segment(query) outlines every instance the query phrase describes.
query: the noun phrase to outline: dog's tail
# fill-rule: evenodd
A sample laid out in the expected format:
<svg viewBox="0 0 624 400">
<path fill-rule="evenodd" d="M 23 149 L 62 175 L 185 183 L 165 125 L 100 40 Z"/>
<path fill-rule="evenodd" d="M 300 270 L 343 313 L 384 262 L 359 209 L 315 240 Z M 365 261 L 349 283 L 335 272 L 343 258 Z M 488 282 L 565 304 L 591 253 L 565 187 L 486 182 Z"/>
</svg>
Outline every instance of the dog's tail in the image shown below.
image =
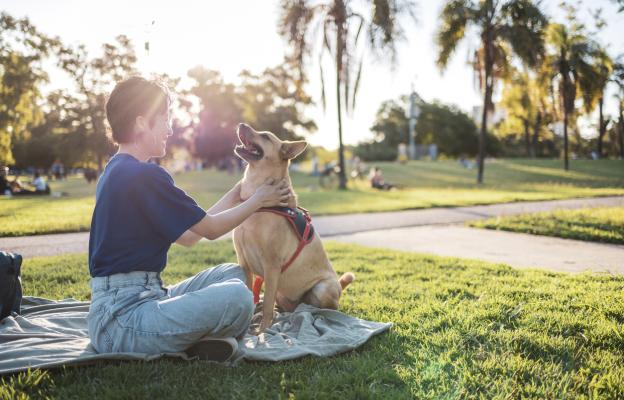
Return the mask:
<svg viewBox="0 0 624 400">
<path fill-rule="evenodd" d="M 344 273 L 339 279 L 339 282 L 343 290 L 351 283 L 355 280 L 355 275 L 351 272 L 346 272 L 348 273 Z"/>
</svg>

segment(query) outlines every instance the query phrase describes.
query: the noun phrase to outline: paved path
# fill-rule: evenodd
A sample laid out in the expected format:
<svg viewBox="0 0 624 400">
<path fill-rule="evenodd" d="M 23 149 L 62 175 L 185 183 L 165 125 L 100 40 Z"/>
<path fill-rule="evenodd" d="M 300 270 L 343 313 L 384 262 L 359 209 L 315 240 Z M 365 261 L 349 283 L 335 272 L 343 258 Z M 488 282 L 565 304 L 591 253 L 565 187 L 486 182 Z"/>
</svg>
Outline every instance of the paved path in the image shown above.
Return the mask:
<svg viewBox="0 0 624 400">
<path fill-rule="evenodd" d="M 480 206 L 442 208 L 376 213 L 314 217 L 315 227 L 322 237 L 340 241 L 375 246 L 500 262 L 516 266 L 543 266 L 566 271 L 578 271 L 587 268 L 624 272 L 622 265 L 624 258 L 622 247 L 504 232 L 476 229 L 450 225 L 502 215 L 510 215 L 559 209 L 569 209 L 591 207 L 624 206 L 624 196 L 550 201 L 508 203 Z M 0 238 L 0 249 L 19 253 L 28 257 L 84 252 L 88 250 L 88 232 L 78 233 L 47 235 L 12 238 Z"/>
<path fill-rule="evenodd" d="M 540 267 L 565 272 L 580 272 L 588 270 L 624 274 L 624 246 L 589 242 L 549 237 L 482 229 L 453 225 L 435 225 L 362 232 L 354 234 L 335 236 L 330 239 L 355 244 L 446 256 L 476 259 L 497 263 L 504 263 L 516 267 Z"/>
<path fill-rule="evenodd" d="M 477 206 L 436 208 L 390 212 L 358 214 L 318 217 L 314 218 L 315 227 L 323 237 L 353 233 L 365 231 L 415 226 L 463 223 L 467 221 L 491 218 L 491 217 L 548 211 L 559 209 L 572 209 L 594 207 L 601 207 L 624 206 L 624 196 L 614 196 L 610 197 L 574 199 L 549 201 L 519 202 Z"/>
</svg>

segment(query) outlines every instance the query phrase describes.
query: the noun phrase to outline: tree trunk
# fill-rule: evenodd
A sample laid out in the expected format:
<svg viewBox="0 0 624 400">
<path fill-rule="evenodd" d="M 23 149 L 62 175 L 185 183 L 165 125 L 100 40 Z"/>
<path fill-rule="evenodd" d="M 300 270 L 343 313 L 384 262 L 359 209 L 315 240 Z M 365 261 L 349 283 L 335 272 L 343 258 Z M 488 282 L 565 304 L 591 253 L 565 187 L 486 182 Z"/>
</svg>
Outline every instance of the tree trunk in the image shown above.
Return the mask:
<svg viewBox="0 0 624 400">
<path fill-rule="evenodd" d="M 624 103 L 620 102 L 619 109 L 619 142 L 620 158 L 624 160 L 624 115 L 623 104 Z"/>
<path fill-rule="evenodd" d="M 562 76 L 563 82 L 563 103 L 564 125 L 564 170 L 569 170 L 568 149 L 568 117 L 570 109 L 573 105 L 569 96 L 571 96 L 570 85 L 569 81 L 567 64 L 563 63 L 565 64 L 560 67 L 560 72 Z M 562 50 L 561 60 L 566 60 L 566 56 L 564 51 Z"/>
<path fill-rule="evenodd" d="M 604 123 L 603 106 L 603 97 L 601 96 L 599 100 L 599 132 L 597 144 L 597 153 L 599 158 L 602 158 L 603 150 L 603 138 L 606 131 L 606 124 Z"/>
<path fill-rule="evenodd" d="M 483 108 L 482 121 L 479 137 L 478 160 L 478 170 L 477 183 L 479 184 L 483 183 L 484 165 L 484 161 L 486 154 L 485 147 L 486 149 L 486 137 L 487 127 L 488 109 L 491 102 L 492 90 L 492 70 L 491 43 L 492 43 L 490 25 L 486 26 L 485 43 L 485 87 Z"/>
<path fill-rule="evenodd" d="M 540 111 L 538 111 L 535 121 L 534 129 L 533 133 L 532 142 L 531 157 L 536 158 L 537 156 L 537 145 L 539 134 L 539 133 L 541 126 L 541 121 L 542 115 Z"/>
<path fill-rule="evenodd" d="M 531 146 L 530 139 L 529 126 L 529 122 L 528 118 L 524 118 L 526 119 L 523 119 L 524 132 L 526 156 L 529 157 L 531 156 Z"/>
<path fill-rule="evenodd" d="M 342 59 L 342 53 L 343 49 L 341 45 L 343 31 L 341 23 L 338 23 L 336 46 L 336 90 L 337 98 L 338 120 L 339 148 L 339 165 L 340 169 L 339 176 L 339 188 L 343 190 L 346 189 L 346 175 L 344 159 L 344 153 L 342 135 L 342 126 L 341 103 L 341 81 Z"/>
<path fill-rule="evenodd" d="M 569 170 L 568 149 L 568 113 L 564 106 L 564 168 L 566 171 Z"/>
</svg>

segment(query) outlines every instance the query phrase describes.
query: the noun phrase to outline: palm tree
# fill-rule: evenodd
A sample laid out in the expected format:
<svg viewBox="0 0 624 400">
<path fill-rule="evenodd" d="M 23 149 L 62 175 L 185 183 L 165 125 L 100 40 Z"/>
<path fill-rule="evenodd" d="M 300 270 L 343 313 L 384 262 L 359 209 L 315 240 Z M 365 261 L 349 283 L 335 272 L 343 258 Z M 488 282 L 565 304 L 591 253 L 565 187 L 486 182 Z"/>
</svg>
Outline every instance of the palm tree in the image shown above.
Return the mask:
<svg viewBox="0 0 624 400">
<path fill-rule="evenodd" d="M 479 164 L 477 182 L 482 184 L 485 153 L 485 143 L 488 114 L 493 108 L 492 95 L 495 86 L 496 78 L 501 78 L 506 74 L 511 52 L 517 55 L 526 65 L 533 66 L 538 65 L 543 49 L 543 31 L 547 20 L 536 4 L 530 0 L 482 0 L 477 2 L 470 0 L 447 0 L 441 14 L 441 24 L 437 33 L 437 43 L 439 50 L 437 64 L 443 70 L 461 40 L 466 37 L 466 32 L 469 27 L 476 28 L 480 38 L 480 46 L 476 53 L 472 64 L 483 92 L 483 108 L 481 128 L 479 138 Z"/>
<path fill-rule="evenodd" d="M 531 156 L 530 126 L 535 117 L 536 102 L 530 89 L 531 79 L 527 70 L 521 71 L 512 67 L 512 72 L 505 78 L 503 87 L 501 100 L 499 104 L 506 112 L 509 117 L 510 130 L 515 133 L 518 129 L 516 121 L 521 123 L 524 136 L 525 152 L 527 157 Z"/>
<path fill-rule="evenodd" d="M 618 60 L 613 67 L 614 72 L 613 75 L 612 80 L 618 87 L 618 91 L 615 96 L 618 102 L 619 107 L 618 110 L 618 122 L 617 126 L 619 141 L 619 146 L 620 158 L 624 160 L 624 55 L 621 55 Z"/>
<path fill-rule="evenodd" d="M 547 49 L 546 62 L 552 72 L 553 82 L 560 100 L 563 115 L 564 135 L 564 169 L 569 170 L 568 145 L 568 126 L 569 118 L 574 110 L 577 93 L 591 93 L 592 80 L 596 78 L 592 67 L 592 58 L 595 54 L 594 43 L 587 38 L 580 29 L 574 25 L 569 29 L 561 24 L 550 24 L 546 36 Z M 590 96 L 584 95 L 586 106 L 590 101 Z"/>
<path fill-rule="evenodd" d="M 382 57 L 386 56 L 394 64 L 396 57 L 396 45 L 404 36 L 399 17 L 406 15 L 415 16 L 414 4 L 412 0 L 375 0 L 358 4 L 353 0 L 282 0 L 280 5 L 281 13 L 278 24 L 279 34 L 287 40 L 293 52 L 293 56 L 298 65 L 300 83 L 304 82 L 304 65 L 314 51 L 314 43 L 321 38 L 323 44 L 319 56 L 319 65 L 321 72 L 321 84 L 322 88 L 321 99 L 324 107 L 325 103 L 324 78 L 321 60 L 324 53 L 328 53 L 335 62 L 337 111 L 338 115 L 339 158 L 340 168 L 340 189 L 346 189 L 346 181 L 342 135 L 342 100 L 347 113 L 354 108 L 361 77 L 363 62 L 363 51 L 360 41 L 363 33 L 367 35 L 369 47 L 376 55 Z"/>
<path fill-rule="evenodd" d="M 603 111 L 605 90 L 613 72 L 613 62 L 603 47 L 596 50 L 593 59 L 593 70 L 588 85 L 590 89 L 584 99 L 587 112 L 591 112 L 594 107 L 595 99 L 597 99 L 599 111 L 597 151 L 598 156 L 602 158 L 603 152 L 603 139 L 606 132 L 609 120 L 605 120 Z"/>
<path fill-rule="evenodd" d="M 533 130 L 532 146 L 533 148 L 533 155 L 537 157 L 537 145 L 540 133 L 542 129 L 551 123 L 556 116 L 556 106 L 554 96 L 552 89 L 552 81 L 551 72 L 546 64 L 542 63 L 535 71 L 534 78 L 531 85 L 537 104 L 537 110 Z"/>
<path fill-rule="evenodd" d="M 550 117 L 550 103 L 548 99 L 548 85 L 549 79 L 541 68 L 531 71 L 525 67 L 522 71 L 513 67 L 509 67 L 509 74 L 505 77 L 499 105 L 504 109 L 509 117 L 505 125 L 514 132 L 518 131 L 517 120 L 521 123 L 523 132 L 526 157 L 537 157 L 537 145 L 540 132 L 545 123 Z"/>
</svg>

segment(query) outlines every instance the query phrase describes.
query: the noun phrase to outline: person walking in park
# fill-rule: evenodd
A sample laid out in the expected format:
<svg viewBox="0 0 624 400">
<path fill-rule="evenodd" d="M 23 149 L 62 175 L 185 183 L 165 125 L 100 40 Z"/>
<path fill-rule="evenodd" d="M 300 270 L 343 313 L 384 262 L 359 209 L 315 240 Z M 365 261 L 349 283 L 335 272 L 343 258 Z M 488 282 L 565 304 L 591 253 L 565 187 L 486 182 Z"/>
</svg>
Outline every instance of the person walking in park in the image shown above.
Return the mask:
<svg viewBox="0 0 624 400">
<path fill-rule="evenodd" d="M 0 195 L 4 195 L 11 196 L 12 194 L 10 183 L 8 180 L 9 169 L 5 166 L 0 166 Z"/>
<path fill-rule="evenodd" d="M 237 351 L 235 337 L 246 333 L 254 308 L 252 295 L 246 284 L 243 269 L 237 264 L 223 264 L 203 271 L 173 286 L 165 287 L 159 275 L 167 265 L 167 254 L 172 242 L 191 247 L 202 238 L 215 239 L 231 231 L 261 207 L 285 206 L 290 194 L 285 182 L 267 182 L 245 201 L 240 200 L 240 182 L 227 192 L 216 204 L 206 211 L 176 185 L 168 172 L 157 164 L 147 162 L 151 158 L 164 156 L 167 138 L 172 134 L 170 119 L 171 100 L 168 89 L 159 83 L 139 77 L 131 77 L 117 84 L 108 98 L 106 112 L 113 139 L 119 146 L 118 152 L 110 159 L 97 183 L 95 207 L 91 223 L 88 261 L 91 278 L 92 300 L 88 317 L 89 334 L 93 347 L 99 352 L 132 352 L 152 354 L 184 351 L 218 361 L 224 361 Z"/>
</svg>

